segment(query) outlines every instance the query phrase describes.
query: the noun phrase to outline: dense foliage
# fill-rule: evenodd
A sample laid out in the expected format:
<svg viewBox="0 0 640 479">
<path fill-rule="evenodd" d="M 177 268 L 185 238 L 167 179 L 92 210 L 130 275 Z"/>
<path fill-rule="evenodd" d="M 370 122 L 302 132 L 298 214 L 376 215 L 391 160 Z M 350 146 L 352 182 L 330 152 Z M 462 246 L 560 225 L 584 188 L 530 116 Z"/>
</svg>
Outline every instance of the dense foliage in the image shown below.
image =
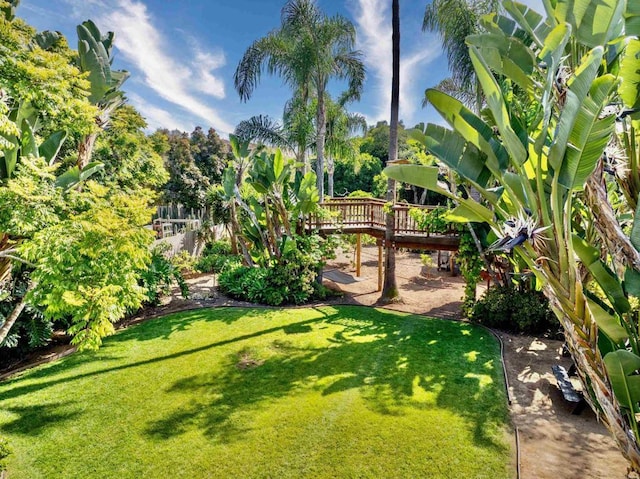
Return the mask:
<svg viewBox="0 0 640 479">
<path fill-rule="evenodd" d="M 518 333 L 540 334 L 549 332 L 554 333 L 560 328 L 559 324 L 555 316 L 549 307 L 547 300 L 541 292 L 532 291 L 527 288 L 520 288 L 509 284 L 505 286 L 496 286 L 489 288 L 481 298 L 475 303 L 469 316 L 469 320 L 491 327 L 506 331 Z"/>
<path fill-rule="evenodd" d="M 227 262 L 219 278 L 219 283 L 221 291 L 234 298 L 252 302 L 276 306 L 284 304 L 302 304 L 311 299 L 323 299 L 328 292 L 316 281 L 319 271 L 324 264 L 327 255 L 332 253 L 325 240 L 316 235 L 302 237 L 298 236 L 294 238 L 295 243 L 268 267 L 254 266 L 244 266 L 238 263 Z"/>
<path fill-rule="evenodd" d="M 170 131 L 162 129 L 155 132 L 152 138 L 163 158 L 170 175 L 169 179 L 164 188 L 163 195 L 165 202 L 181 204 L 188 208 L 195 209 L 204 208 L 209 187 L 221 181 L 222 173 L 228 162 L 228 147 L 219 137 L 214 129 L 209 129 L 206 134 L 199 126 L 191 134 L 178 131 Z"/>
</svg>

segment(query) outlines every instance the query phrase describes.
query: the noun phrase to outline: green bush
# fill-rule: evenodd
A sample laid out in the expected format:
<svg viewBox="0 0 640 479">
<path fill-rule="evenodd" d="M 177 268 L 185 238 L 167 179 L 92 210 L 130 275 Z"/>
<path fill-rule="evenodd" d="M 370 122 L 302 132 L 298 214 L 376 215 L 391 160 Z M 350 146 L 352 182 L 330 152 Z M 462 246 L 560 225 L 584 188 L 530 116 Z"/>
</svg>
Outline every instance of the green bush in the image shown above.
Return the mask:
<svg viewBox="0 0 640 479">
<path fill-rule="evenodd" d="M 309 300 L 320 296 L 325 297 L 327 293 L 316 283 L 316 278 L 326 253 L 326 242 L 318 236 L 296 237 L 295 247 L 287 249 L 282 257 L 268 267 L 250 267 L 233 264 L 221 273 L 219 279 L 219 285 L 222 292 L 236 299 L 276 306 L 283 304 L 302 304 Z"/>
<path fill-rule="evenodd" d="M 232 254 L 229 242 L 225 240 L 221 240 L 206 244 L 201 256 L 195 265 L 195 270 L 205 273 L 213 273 L 218 274 L 220 273 L 234 263 L 238 265 L 240 261 L 240 256 L 238 255 Z"/>
<path fill-rule="evenodd" d="M 482 298 L 477 301 L 470 316 L 471 321 L 490 327 L 512 332 L 523 333 L 542 333 L 559 329 L 559 325 L 555 316 L 549 308 L 547 300 L 541 292 L 523 290 L 510 286 L 496 286 L 486 291 Z"/>
<path fill-rule="evenodd" d="M 9 445 L 6 439 L 0 437 L 0 473 L 7 470 L 7 462 L 6 460 L 8 456 L 12 454 L 12 450 Z"/>
<path fill-rule="evenodd" d="M 151 261 L 147 269 L 140 273 L 140 280 L 141 284 L 145 290 L 145 303 L 152 305 L 158 305 L 160 301 L 161 296 L 169 293 L 173 281 L 176 281 L 184 298 L 188 298 L 189 294 L 188 286 L 185 281 L 179 269 L 166 256 L 167 244 L 160 244 L 152 249 L 151 254 Z"/>
</svg>

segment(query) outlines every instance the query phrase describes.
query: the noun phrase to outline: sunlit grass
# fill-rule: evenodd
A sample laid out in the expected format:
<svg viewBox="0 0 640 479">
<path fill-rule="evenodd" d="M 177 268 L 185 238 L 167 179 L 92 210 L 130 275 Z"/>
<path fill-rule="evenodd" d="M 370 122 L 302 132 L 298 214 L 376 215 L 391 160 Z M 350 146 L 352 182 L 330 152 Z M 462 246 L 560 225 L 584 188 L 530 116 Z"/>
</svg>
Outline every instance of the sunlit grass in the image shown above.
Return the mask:
<svg viewBox="0 0 640 479">
<path fill-rule="evenodd" d="M 0 434 L 8 437 L 15 451 L 10 461 L 10 478 L 255 478 L 394 478 L 503 478 L 512 476 L 508 419 L 498 346 L 491 334 L 470 325 L 359 307 L 323 307 L 302 309 L 210 309 L 171 315 L 132 327 L 108 339 L 100 351 L 79 354 L 30 371 L 0 385 Z"/>
</svg>

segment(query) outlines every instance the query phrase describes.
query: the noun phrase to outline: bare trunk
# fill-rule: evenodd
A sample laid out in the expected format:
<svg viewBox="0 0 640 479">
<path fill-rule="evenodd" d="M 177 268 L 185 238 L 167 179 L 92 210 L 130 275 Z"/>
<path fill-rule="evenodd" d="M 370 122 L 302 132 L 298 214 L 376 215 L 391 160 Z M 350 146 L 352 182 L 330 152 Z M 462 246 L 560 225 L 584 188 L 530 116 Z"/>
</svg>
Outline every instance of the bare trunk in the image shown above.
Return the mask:
<svg viewBox="0 0 640 479">
<path fill-rule="evenodd" d="M 622 273 L 628 266 L 640 272 L 640 254 L 632 244 L 629 238 L 623 231 L 609 202 L 605 184 L 602 174 L 602 163 L 600 163 L 594 172 L 587 180 L 585 191 L 585 200 L 594 219 L 593 223 L 608 252 L 612 255 L 616 272 Z"/>
<path fill-rule="evenodd" d="M 334 171 L 335 167 L 333 159 L 331 155 L 328 155 L 327 160 L 328 183 L 328 192 L 327 190 L 328 197 L 333 198 L 334 196 Z"/>
<path fill-rule="evenodd" d="M 389 163 L 396 161 L 398 154 L 398 119 L 399 101 L 400 45 L 399 0 L 393 0 L 392 9 L 392 66 L 393 70 L 391 99 Z M 400 299 L 395 273 L 395 258 L 394 235 L 395 218 L 393 208 L 386 213 L 385 246 L 385 265 L 383 289 L 380 301 L 385 302 L 396 301 Z M 392 205 L 396 202 L 396 181 L 388 179 L 386 201 Z"/>
<path fill-rule="evenodd" d="M 322 202 L 324 198 L 324 146 L 326 134 L 326 116 L 324 100 L 324 90 L 320 87 L 318 90 L 316 122 L 317 120 L 317 137 L 316 141 L 317 159 L 316 171 L 317 177 L 317 185 L 319 193 L 319 201 Z"/>
<path fill-rule="evenodd" d="M 77 165 L 80 170 L 84 169 L 89 162 L 90 162 L 96 139 L 97 139 L 98 134 L 97 132 L 86 136 L 83 138 L 78 147 L 78 156 Z"/>
<path fill-rule="evenodd" d="M 11 329 L 15 323 L 26 306 L 25 298 L 30 291 L 32 291 L 35 286 L 31 281 L 24 295 L 21 300 L 11 313 L 6 319 L 0 328 L 0 344 L 2 344 L 8 335 Z"/>
</svg>

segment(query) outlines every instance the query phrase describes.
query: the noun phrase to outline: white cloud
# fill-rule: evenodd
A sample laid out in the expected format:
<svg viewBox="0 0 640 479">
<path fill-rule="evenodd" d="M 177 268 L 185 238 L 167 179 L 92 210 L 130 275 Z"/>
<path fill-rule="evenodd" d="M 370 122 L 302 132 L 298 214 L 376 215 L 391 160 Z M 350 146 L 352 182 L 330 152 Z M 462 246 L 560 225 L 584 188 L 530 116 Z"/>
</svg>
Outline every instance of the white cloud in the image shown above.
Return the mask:
<svg viewBox="0 0 640 479">
<path fill-rule="evenodd" d="M 386 0 L 358 0 L 354 17 L 356 21 L 359 47 L 364 53 L 368 71 L 375 77 L 378 102 L 374 116 L 376 120 L 389 120 L 390 110 L 392 74 L 392 50 L 391 39 L 392 33 L 390 3 Z M 412 122 L 414 114 L 421 106 L 422 99 L 417 94 L 411 80 L 415 77 L 419 78 L 418 69 L 423 68 L 441 54 L 441 47 L 437 41 L 431 40 L 426 35 L 423 40 L 419 40 L 410 52 L 401 52 L 400 73 L 400 118 L 408 122 Z"/>
<path fill-rule="evenodd" d="M 167 52 L 167 41 L 153 24 L 145 4 L 131 0 L 119 0 L 118 8 L 106 14 L 103 18 L 103 23 L 116 32 L 116 47 L 127 60 L 131 62 L 142 75 L 145 84 L 156 92 L 159 96 L 204 120 L 221 132 L 228 133 L 233 131 L 233 127 L 222 118 L 217 111 L 209 106 L 192 93 L 193 89 L 218 98 L 224 98 L 224 86 L 221 80 L 212 74 L 212 70 L 224 64 L 224 54 L 213 55 L 196 52 L 194 63 L 190 65 L 170 56 Z M 184 55 L 188 58 L 192 55 Z"/>
<path fill-rule="evenodd" d="M 126 97 L 132 105 L 139 111 L 146 120 L 148 125 L 148 130 L 153 131 L 159 128 L 165 128 L 171 130 L 175 129 L 188 132 L 192 131 L 196 126 L 194 122 L 186 121 L 180 118 L 166 110 L 156 106 L 150 103 L 139 95 L 129 92 Z"/>
</svg>

